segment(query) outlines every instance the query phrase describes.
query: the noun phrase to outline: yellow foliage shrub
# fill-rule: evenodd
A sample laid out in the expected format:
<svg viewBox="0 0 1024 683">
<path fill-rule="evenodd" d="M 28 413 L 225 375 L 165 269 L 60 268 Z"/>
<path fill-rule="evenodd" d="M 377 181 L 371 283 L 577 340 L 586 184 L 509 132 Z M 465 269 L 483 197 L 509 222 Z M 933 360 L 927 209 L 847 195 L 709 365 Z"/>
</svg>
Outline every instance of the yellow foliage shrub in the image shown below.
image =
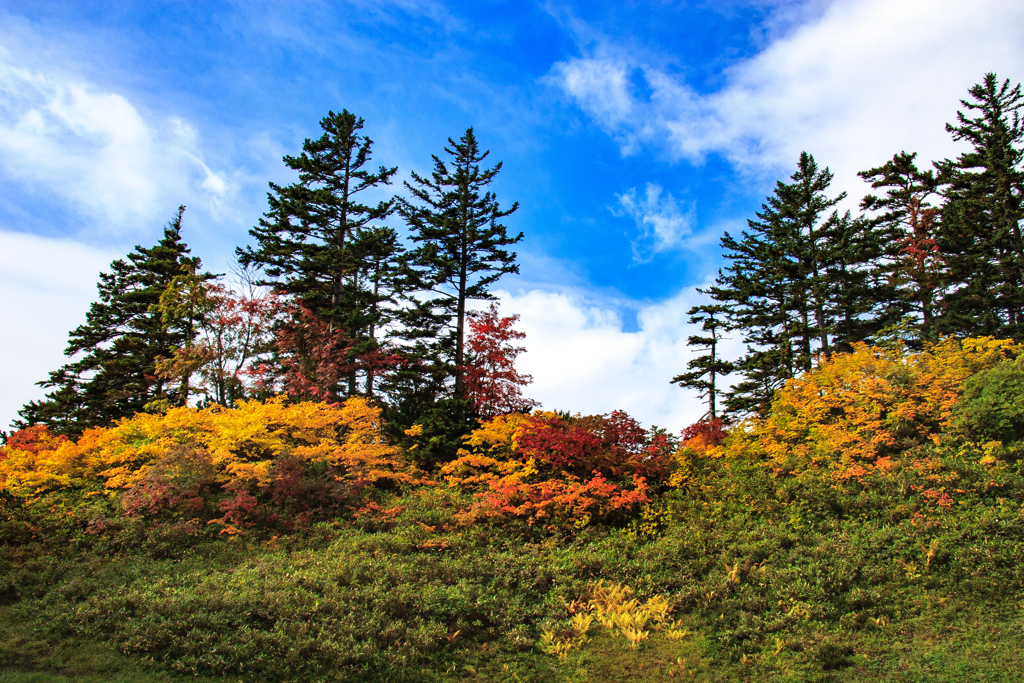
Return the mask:
<svg viewBox="0 0 1024 683">
<path fill-rule="evenodd" d="M 288 403 L 283 396 L 265 401 L 243 401 L 234 409 L 213 406 L 203 409 L 180 407 L 158 414 L 139 413 L 110 427 L 87 430 L 76 443 L 65 440 L 42 446 L 35 452 L 8 448 L 0 462 L 0 488 L 24 495 L 41 489 L 80 485 L 88 478 L 97 478 L 109 489 L 126 489 L 152 476 L 155 471 L 164 472 L 186 452 L 210 466 L 214 485 L 239 484 L 263 489 L 272 482 L 277 464 L 285 460 L 329 465 L 336 480 L 358 485 L 386 480 L 398 482 L 413 481 L 399 449 L 386 443 L 381 430 L 380 410 L 357 396 L 340 405 L 314 402 Z"/>
<path fill-rule="evenodd" d="M 930 345 L 920 353 L 907 354 L 900 348 L 875 348 L 859 342 L 851 353 L 836 354 L 811 371 L 788 382 L 775 396 L 768 418 L 753 421 L 745 433 L 729 440 L 721 447 L 733 458 L 752 450 L 768 458 L 777 473 L 790 473 L 826 468 L 838 479 L 859 478 L 873 469 L 879 459 L 930 439 L 937 439 L 939 432 L 950 424 L 953 406 L 962 392 L 967 377 L 1023 350 L 1016 342 L 991 338 L 949 339 Z"/>
<path fill-rule="evenodd" d="M 80 482 L 85 474 L 86 468 L 78 445 L 64 437 L 53 434 L 44 427 L 35 426 L 14 434 L 6 446 L 0 449 L 0 489 L 19 495 L 30 495 L 36 492 L 68 487 Z"/>
</svg>

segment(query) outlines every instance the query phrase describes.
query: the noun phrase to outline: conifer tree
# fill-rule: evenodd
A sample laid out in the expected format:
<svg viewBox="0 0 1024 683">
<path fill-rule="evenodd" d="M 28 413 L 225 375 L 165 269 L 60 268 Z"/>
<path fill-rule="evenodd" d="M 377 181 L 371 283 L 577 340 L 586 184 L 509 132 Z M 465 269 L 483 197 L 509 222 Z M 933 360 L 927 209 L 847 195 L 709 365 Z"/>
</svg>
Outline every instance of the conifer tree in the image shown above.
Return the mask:
<svg viewBox="0 0 1024 683">
<path fill-rule="evenodd" d="M 118 419 L 130 416 L 154 403 L 173 404 L 184 400 L 157 373 L 157 363 L 191 342 L 197 330 L 196 317 L 185 312 L 168 317 L 160 306 L 161 297 L 175 279 L 185 274 L 196 274 L 201 266 L 199 258 L 189 256 L 189 248 L 181 239 L 183 207 L 179 207 L 176 217 L 166 226 L 162 240 L 152 248 L 137 246 L 126 258 L 112 261 L 109 273 L 100 273 L 99 299 L 90 306 L 85 323 L 71 332 L 65 355 L 75 359 L 52 373 L 39 385 L 51 390 L 43 401 L 32 401 L 20 411 L 19 428 L 42 423 L 59 433 L 75 436 L 91 426 L 104 426 Z"/>
<path fill-rule="evenodd" d="M 999 83 L 995 74 L 991 73 L 969 90 L 970 100 L 961 100 L 964 109 L 957 113 L 957 123 L 945 126 L 955 140 L 967 142 L 972 148 L 955 159 L 938 162 L 938 176 L 945 198 L 938 240 L 947 270 L 947 290 L 944 296 L 942 330 L 961 334 L 981 334 L 1024 339 L 1024 244 L 1021 233 L 1021 221 L 1024 217 L 1024 131 L 1019 112 L 1024 103 L 1020 84 L 1011 87 L 1009 80 Z"/>
<path fill-rule="evenodd" d="M 490 152 L 480 150 L 473 128 L 469 128 L 457 143 L 450 138 L 445 151 L 450 158 L 447 162 L 433 155 L 434 168 L 428 178 L 412 172 L 412 182 L 405 183 L 415 202 L 401 200 L 398 209 L 409 225 L 412 239 L 417 245 L 408 255 L 419 286 L 425 294 L 407 321 L 411 332 L 427 344 L 421 344 L 423 355 L 434 368 L 439 379 L 451 378 L 453 397 L 461 399 L 465 397 L 464 382 L 467 301 L 493 299 L 489 289 L 503 274 L 519 272 L 515 253 L 505 249 L 521 240 L 522 232 L 512 237 L 499 221 L 518 209 L 518 202 L 505 210 L 501 209 L 494 193 L 486 190 L 502 167 L 501 161 L 489 169 L 480 166 Z"/>
<path fill-rule="evenodd" d="M 830 218 L 829 240 L 828 249 L 831 255 L 831 262 L 826 270 L 832 338 L 831 351 L 846 353 L 852 351 L 852 343 L 865 340 L 875 334 L 888 323 L 884 314 L 886 302 L 884 289 L 880 289 L 875 265 L 884 253 L 885 245 L 876 226 L 860 216 L 854 218 L 849 211 L 842 214 L 834 213 Z"/>
<path fill-rule="evenodd" d="M 938 183 L 933 170 L 920 170 L 915 162 L 916 154 L 903 151 L 881 166 L 862 171 L 858 175 L 870 183 L 873 189 L 884 189 L 884 194 L 864 196 L 860 210 L 875 214 L 866 220 L 875 232 L 874 244 L 878 245 L 873 263 L 872 273 L 873 295 L 881 304 L 876 320 L 879 327 L 899 324 L 907 315 L 912 316 L 914 330 L 921 339 L 932 340 L 936 339 L 936 323 L 942 291 L 943 261 L 936 239 L 940 213 Z"/>
<path fill-rule="evenodd" d="M 670 381 L 684 388 L 696 389 L 701 397 L 707 397 L 709 409 L 706 415 L 711 421 L 717 419 L 717 398 L 724 393 L 720 387 L 719 378 L 726 376 L 732 372 L 734 364 L 721 358 L 718 345 L 722 338 L 722 332 L 727 328 L 726 315 L 729 309 L 721 305 L 699 305 L 691 308 L 688 312 L 690 324 L 700 324 L 702 330 L 707 335 L 690 335 L 686 345 L 706 349 L 707 353 L 690 360 L 687 364 L 688 372 L 676 376 Z"/>
<path fill-rule="evenodd" d="M 393 200 L 380 201 L 375 205 L 360 203 L 363 194 L 390 182 L 397 168 L 368 169 L 373 141 L 360 133 L 365 121 L 344 109 L 339 115 L 331 111 L 320 123 L 324 135 L 315 140 L 304 140 L 302 154 L 282 158 L 286 165 L 299 173 L 299 182 L 284 187 L 271 183 L 268 198 L 269 210 L 250 233 L 256 240 L 256 246 L 236 250 L 242 266 L 256 265 L 270 278 L 259 283 L 272 286 L 277 293 L 292 298 L 325 325 L 330 334 L 343 334 L 349 342 L 344 345 L 348 369 L 346 378 L 330 389 L 332 394 L 358 394 L 357 373 L 365 358 L 374 356 L 379 348 L 378 330 L 388 322 L 391 308 L 381 303 L 397 298 L 397 280 L 383 278 L 400 256 L 401 247 L 393 230 L 378 224 L 393 211 Z M 372 391 L 373 381 L 367 373 L 367 387 Z M 294 349 L 302 354 L 300 344 Z"/>
<path fill-rule="evenodd" d="M 845 193 L 831 199 L 825 194 L 833 178 L 830 170 L 819 168 L 812 155 L 803 152 L 790 182 L 777 182 L 774 194 L 767 198 L 755 220 L 748 220 L 748 227 L 738 239 L 726 233 L 722 239 L 723 254 L 731 263 L 720 272 L 715 285 L 708 290 L 712 298 L 728 309 L 730 328 L 742 330 L 748 353 L 735 366 L 746 378 L 733 386 L 727 397 L 727 408 L 732 413 L 766 409 L 772 393 L 788 378 L 810 369 L 814 353 L 829 354 L 836 342 L 836 330 L 847 333 L 855 329 L 860 312 L 855 294 L 863 288 L 864 250 L 860 223 L 834 212 L 834 207 L 845 197 Z"/>
</svg>

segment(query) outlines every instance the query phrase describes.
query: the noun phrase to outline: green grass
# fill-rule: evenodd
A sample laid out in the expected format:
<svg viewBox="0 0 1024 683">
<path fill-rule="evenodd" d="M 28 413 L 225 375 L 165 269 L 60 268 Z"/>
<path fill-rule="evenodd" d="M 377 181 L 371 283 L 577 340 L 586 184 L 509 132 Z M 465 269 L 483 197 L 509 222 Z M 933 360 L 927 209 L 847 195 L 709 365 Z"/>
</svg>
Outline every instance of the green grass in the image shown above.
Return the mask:
<svg viewBox="0 0 1024 683">
<path fill-rule="evenodd" d="M 7 536 L 0 561 L 0 681 L 523 681 L 1010 681 L 1024 670 L 1024 507 L 1024 480 L 1017 465 L 988 469 L 940 452 L 958 478 L 957 505 L 944 510 L 913 494 L 913 478 L 841 490 L 823 482 L 775 480 L 751 464 L 707 470 L 692 488 L 663 496 L 673 520 L 654 536 L 638 537 L 627 529 L 592 528 L 575 535 L 553 535 L 523 526 L 458 528 L 450 516 L 464 501 L 444 490 L 406 494 L 402 516 L 386 527 L 359 526 L 337 519 L 279 539 L 254 531 L 230 540 L 141 521 L 89 536 L 71 521 L 58 523 L 45 505 L 18 507 L 6 501 L 7 529 L 36 529 Z M 627 583 L 641 596 L 668 595 L 675 608 L 675 618 L 693 634 L 677 642 L 656 631 L 635 650 L 599 628 L 562 659 L 544 653 L 538 644 L 542 630 L 566 628 L 570 604 L 598 579 Z"/>
</svg>

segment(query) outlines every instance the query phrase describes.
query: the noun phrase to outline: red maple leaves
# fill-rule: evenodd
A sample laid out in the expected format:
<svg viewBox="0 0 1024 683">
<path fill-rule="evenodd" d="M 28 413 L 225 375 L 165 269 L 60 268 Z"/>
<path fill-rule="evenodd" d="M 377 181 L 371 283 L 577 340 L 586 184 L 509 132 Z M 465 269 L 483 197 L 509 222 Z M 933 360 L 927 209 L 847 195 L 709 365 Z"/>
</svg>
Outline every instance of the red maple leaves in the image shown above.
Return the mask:
<svg viewBox="0 0 1024 683">
<path fill-rule="evenodd" d="M 499 317 L 497 306 L 492 303 L 488 310 L 475 313 L 468 321 L 471 330 L 468 342 L 469 360 L 464 370 L 463 379 L 467 396 L 473 401 L 474 409 L 479 415 L 488 417 L 506 413 L 526 411 L 539 405 L 535 400 L 524 398 L 520 388 L 532 382 L 532 376 L 518 373 L 515 368 L 515 360 L 526 348 L 513 345 L 512 341 L 525 338 L 525 333 L 512 329 L 519 316 Z"/>
</svg>

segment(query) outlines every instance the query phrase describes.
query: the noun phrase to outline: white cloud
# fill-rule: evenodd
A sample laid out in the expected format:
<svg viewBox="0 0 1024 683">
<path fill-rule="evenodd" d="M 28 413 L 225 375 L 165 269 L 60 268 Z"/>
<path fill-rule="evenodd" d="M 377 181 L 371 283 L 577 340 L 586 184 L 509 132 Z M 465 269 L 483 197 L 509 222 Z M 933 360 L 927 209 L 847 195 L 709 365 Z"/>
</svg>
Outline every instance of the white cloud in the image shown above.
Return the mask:
<svg viewBox="0 0 1024 683">
<path fill-rule="evenodd" d="M 609 58 L 581 58 L 554 64 L 552 76 L 547 80 L 555 82 L 577 101 L 583 109 L 592 115 L 606 131 L 616 136 L 620 141 L 624 153 L 635 151 L 638 131 L 633 130 L 634 113 L 639 105 L 634 101 L 630 79 L 633 66 L 626 61 Z"/>
<path fill-rule="evenodd" d="M 517 313 L 522 317 L 516 327 L 527 334 L 524 344 L 527 350 L 519 359 L 519 370 L 533 375 L 534 383 L 525 389 L 526 395 L 541 402 L 545 408 L 592 414 L 622 409 L 647 426 L 654 424 L 677 431 L 700 418 L 707 409 L 694 393 L 669 383 L 671 378 L 686 370 L 686 363 L 698 353 L 686 345 L 686 338 L 697 330 L 687 323 L 685 312 L 702 298 L 692 287 L 663 302 L 642 306 L 638 313 L 638 331 L 626 332 L 618 315 L 608 306 L 588 301 L 581 296 L 537 289 L 516 294 L 498 292 L 503 316 Z M 743 349 L 736 340 L 727 340 L 723 346 L 723 353 L 735 358 Z"/>
<path fill-rule="evenodd" d="M 85 313 L 96 296 L 97 273 L 107 269 L 116 254 L 67 240 L 48 239 L 25 234 L 0 231 L 0 319 L 5 320 L 5 333 L 0 336 L 0 387 L 0 429 L 4 429 L 16 416 L 17 410 L 30 400 L 43 398 L 45 391 L 34 385 L 68 360 L 63 355 L 69 331 L 85 321 Z"/>
<path fill-rule="evenodd" d="M 229 189 L 225 180 L 202 160 L 197 132 L 188 122 L 176 117 L 145 117 L 130 101 L 120 94 L 102 91 L 77 79 L 16 66 L 8 53 L 0 47 L 0 173 L 24 189 L 49 201 L 56 199 L 111 230 L 137 229 L 139 222 L 163 218 L 177 203 L 198 201 L 215 209 Z"/>
<path fill-rule="evenodd" d="M 638 237 L 632 241 L 633 263 L 644 263 L 650 261 L 654 254 L 661 253 L 681 246 L 685 237 L 690 236 L 693 219 L 692 206 L 689 212 L 683 213 L 674 197 L 667 192 L 662 197 L 663 189 L 659 184 L 648 183 L 642 196 L 638 196 L 636 188 L 631 188 L 622 194 L 617 196 L 618 206 L 612 209 L 615 215 L 627 215 L 633 218 L 639 231 Z"/>
<path fill-rule="evenodd" d="M 698 163 L 709 153 L 722 153 L 742 171 L 758 174 L 778 174 L 793 167 L 800 151 L 807 150 L 836 173 L 842 189 L 862 190 L 855 172 L 880 164 L 900 150 L 918 151 L 924 161 L 955 155 L 959 150 L 944 129 L 945 122 L 953 120 L 967 89 L 989 71 L 1018 81 L 1024 73 L 1024 3 L 1001 0 L 977 0 L 968 4 L 958 0 L 836 0 L 823 12 L 725 73 L 725 86 L 709 94 L 698 93 L 677 76 L 647 62 L 656 61 L 600 45 L 595 53 L 554 65 L 551 76 L 595 121 L 622 143 L 624 154 L 632 153 L 637 140 L 665 146 L 676 156 Z M 647 100 L 637 97 L 622 74 L 641 73 L 652 93 Z"/>
</svg>

